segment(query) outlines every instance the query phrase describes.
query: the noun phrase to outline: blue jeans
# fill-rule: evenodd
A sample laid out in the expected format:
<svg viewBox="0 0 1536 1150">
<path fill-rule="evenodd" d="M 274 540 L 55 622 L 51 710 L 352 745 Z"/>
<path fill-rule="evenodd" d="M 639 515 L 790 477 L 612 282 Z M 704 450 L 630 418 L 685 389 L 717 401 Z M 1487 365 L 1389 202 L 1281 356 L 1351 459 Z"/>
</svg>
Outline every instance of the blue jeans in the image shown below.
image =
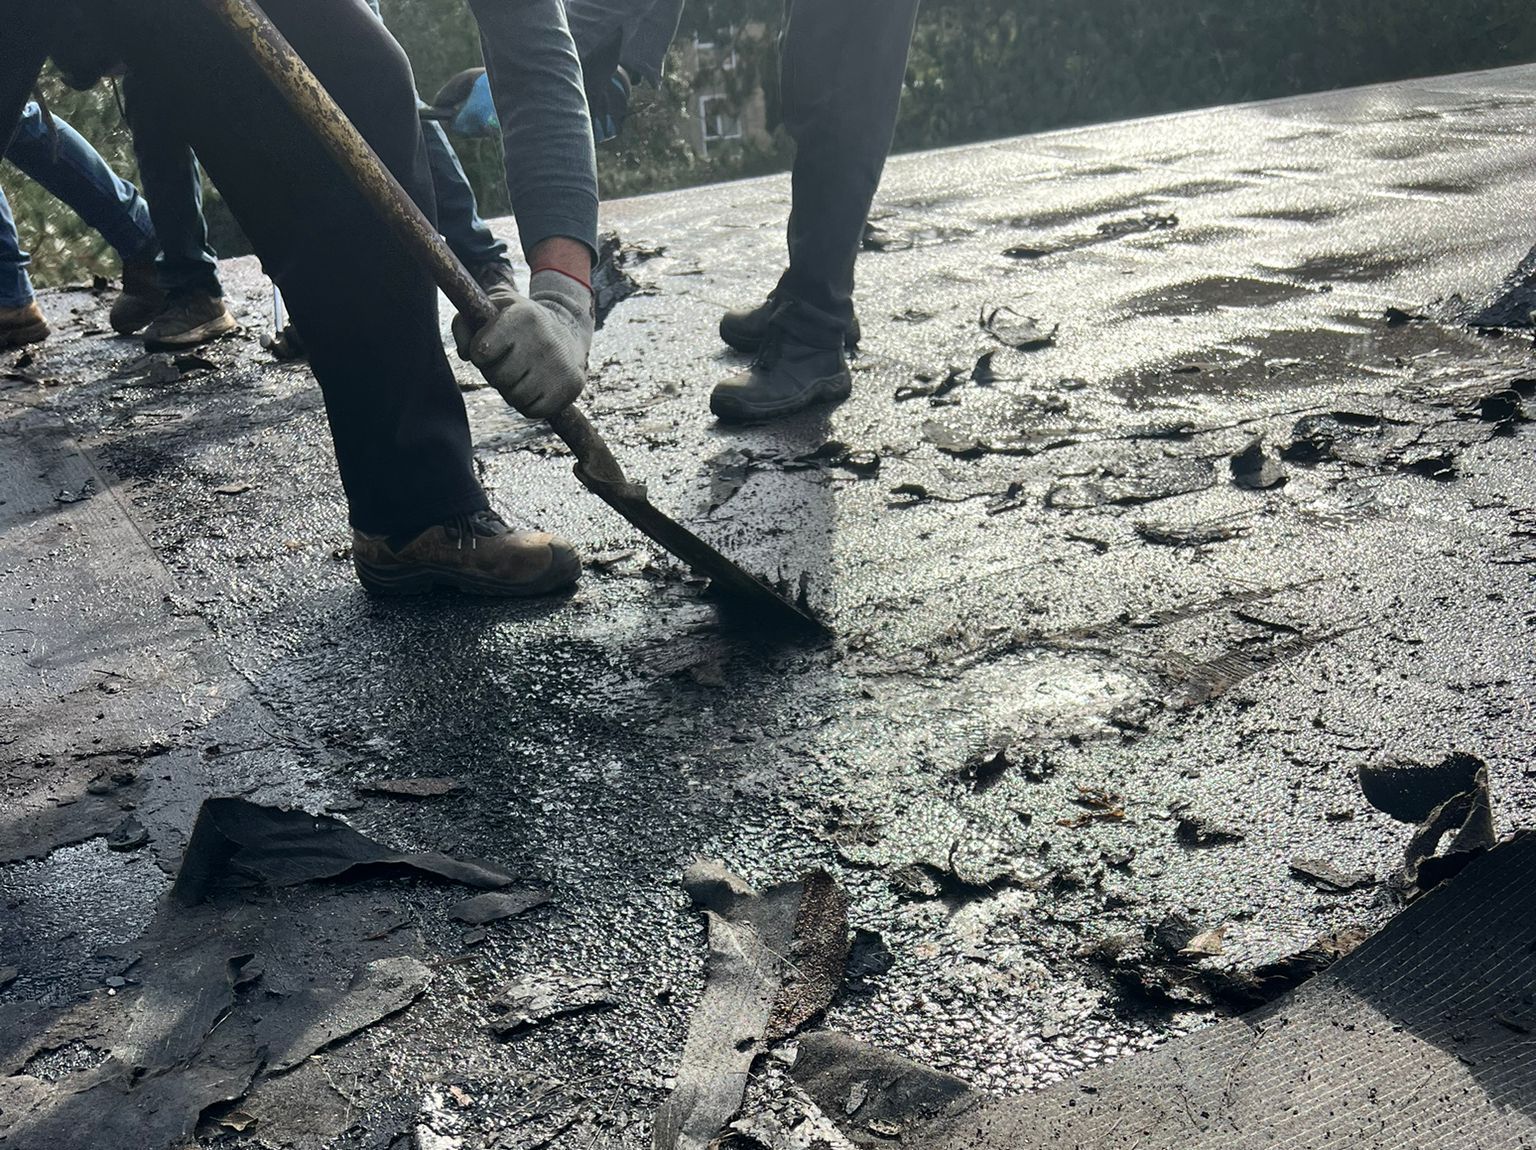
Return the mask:
<svg viewBox="0 0 1536 1150">
<path fill-rule="evenodd" d="M 507 245 L 495 237 L 479 213 L 475 193 L 442 125 L 435 121 L 426 121 L 422 127 L 436 204 L 437 225 L 444 239 L 461 262 L 471 269 L 507 259 Z M 382 21 L 379 0 L 367 0 L 370 8 Z M 426 106 L 417 95 L 418 106 Z"/>
<path fill-rule="evenodd" d="M 422 124 L 428 162 L 437 205 L 437 223 L 443 237 L 460 261 L 471 269 L 493 262 L 506 261 L 508 246 L 495 237 L 479 213 L 475 193 L 442 125 L 436 121 L 427 121 Z"/>
<path fill-rule="evenodd" d="M 4 157 L 74 211 L 115 249 L 125 263 L 149 262 L 159 247 L 146 204 L 133 185 L 118 177 L 89 143 L 59 117 L 53 117 L 56 138 L 36 103 L 27 103 L 16 134 Z M 0 191 L 0 307 L 21 307 L 33 301 L 33 291 L 26 269 L 30 259 L 20 246 L 11 208 Z"/>
<path fill-rule="evenodd" d="M 23 308 L 34 300 L 34 294 L 26 268 L 30 261 L 29 254 L 21 249 L 12 211 L 4 191 L 0 188 L 0 308 Z"/>
</svg>

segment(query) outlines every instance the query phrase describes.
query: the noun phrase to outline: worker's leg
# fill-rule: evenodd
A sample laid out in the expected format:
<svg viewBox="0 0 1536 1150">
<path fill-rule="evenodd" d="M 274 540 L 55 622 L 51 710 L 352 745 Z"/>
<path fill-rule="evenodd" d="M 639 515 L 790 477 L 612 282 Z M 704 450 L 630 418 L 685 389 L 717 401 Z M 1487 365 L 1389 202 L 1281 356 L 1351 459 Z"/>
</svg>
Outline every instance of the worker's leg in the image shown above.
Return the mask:
<svg viewBox="0 0 1536 1150">
<path fill-rule="evenodd" d="M 27 270 L 30 260 L 29 254 L 21 248 L 19 236 L 9 202 L 4 192 L 0 188 L 0 309 L 17 309 L 26 307 L 34 301 L 34 292 Z"/>
<path fill-rule="evenodd" d="M 52 116 L 52 129 L 36 103 L 28 103 L 5 158 L 72 209 L 119 253 L 125 263 L 143 263 L 155 257 L 156 236 L 145 200 L 131 184 L 117 176 L 93 147 L 62 119 Z"/>
<path fill-rule="evenodd" d="M 795 305 L 783 319 L 789 333 L 805 343 L 837 348 L 851 324 L 855 260 L 861 246 L 863 231 L 893 138 L 918 0 L 788 0 L 782 52 L 782 87 L 785 126 L 796 143 L 791 217 L 788 228 L 789 267 L 774 296 Z"/>
<path fill-rule="evenodd" d="M 720 383 L 711 395 L 711 409 L 725 422 L 753 422 L 781 417 L 818 403 L 842 401 L 851 393 L 851 377 L 842 353 L 845 343 L 857 343 L 853 304 L 854 268 L 868 215 L 892 141 L 918 0 L 787 0 L 782 49 L 782 87 L 785 125 L 796 144 L 788 238 L 789 266 L 765 306 L 725 315 L 720 335 L 735 347 L 759 352 L 752 369 Z"/>
<path fill-rule="evenodd" d="M 422 124 L 441 233 L 459 260 L 481 278 L 490 270 L 510 272 L 506 265 L 506 244 L 496 239 L 480 216 L 476 196 L 459 159 L 440 123 L 431 120 Z M 376 17 L 383 20 L 379 0 L 364 0 Z M 425 106 L 418 95 L 418 108 Z"/>
<path fill-rule="evenodd" d="M 439 225 L 442 235 L 461 262 L 480 278 L 487 268 L 507 265 L 507 244 L 496 238 L 481 216 L 475 194 L 461 163 L 440 123 L 432 121 L 421 123 L 436 201 Z"/>
<path fill-rule="evenodd" d="M 187 0 L 118 0 L 113 9 L 130 15 L 117 29 L 142 88 L 157 90 L 175 128 L 194 147 L 285 296 L 325 395 L 340 470 L 354 526 L 365 532 L 403 536 L 488 506 L 474 472 L 466 412 L 440 341 L 435 286 L 425 271 L 396 242 L 386 224 L 348 183 L 322 147 L 201 4 Z M 264 7 L 418 202 L 433 203 L 416 114 L 413 78 L 403 53 L 360 0 L 265 0 Z M 239 111 L 238 131 L 230 119 L 231 108 Z"/>
<path fill-rule="evenodd" d="M 630 30 L 622 49 L 620 62 L 636 81 L 644 79 L 659 87 L 666 57 L 677 32 L 684 9 L 684 0 L 654 0 Z"/>
<path fill-rule="evenodd" d="M 175 113 L 160 106 L 156 85 L 140 84 L 138 76 L 130 75 L 125 84 L 126 108 L 141 179 L 162 249 L 159 265 L 160 282 L 170 296 L 200 296 L 219 299 L 223 294 L 216 253 L 210 244 L 203 209 L 202 178 L 192 149 L 174 126 Z"/>
<path fill-rule="evenodd" d="M 60 16 L 58 4 L 14 3 L 3 5 L 4 35 L 0 35 L 0 152 L 7 146 L 20 120 L 23 107 L 29 102 L 50 47 L 57 53 L 57 37 L 53 26 Z"/>
<path fill-rule="evenodd" d="M 49 335 L 49 327 L 35 300 L 32 287 L 26 268 L 29 261 L 28 254 L 22 250 L 11 209 L 4 192 L 0 189 L 0 349 L 42 341 Z"/>
</svg>

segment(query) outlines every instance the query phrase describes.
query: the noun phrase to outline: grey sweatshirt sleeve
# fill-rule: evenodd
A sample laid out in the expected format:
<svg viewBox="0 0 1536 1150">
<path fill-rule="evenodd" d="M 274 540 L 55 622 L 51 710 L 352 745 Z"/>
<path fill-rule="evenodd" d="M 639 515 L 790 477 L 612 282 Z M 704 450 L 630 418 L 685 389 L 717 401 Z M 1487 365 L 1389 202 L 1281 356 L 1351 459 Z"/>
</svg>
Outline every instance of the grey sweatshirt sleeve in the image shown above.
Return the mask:
<svg viewBox="0 0 1536 1150">
<path fill-rule="evenodd" d="M 525 255 L 546 239 L 563 236 L 584 243 L 596 253 L 598 201 L 595 150 L 579 59 L 568 27 L 563 0 L 469 0 L 481 31 L 483 53 L 502 130 L 508 188 Z"/>
</svg>

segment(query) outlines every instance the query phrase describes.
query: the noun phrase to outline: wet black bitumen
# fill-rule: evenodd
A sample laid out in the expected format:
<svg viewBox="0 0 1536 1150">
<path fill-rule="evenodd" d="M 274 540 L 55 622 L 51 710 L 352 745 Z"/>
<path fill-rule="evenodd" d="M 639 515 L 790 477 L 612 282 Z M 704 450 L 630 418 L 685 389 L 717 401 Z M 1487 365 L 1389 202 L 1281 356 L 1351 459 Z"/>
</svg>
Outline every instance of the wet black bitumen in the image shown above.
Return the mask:
<svg viewBox="0 0 1536 1150">
<path fill-rule="evenodd" d="M 882 243 L 861 258 L 855 398 L 839 410 L 743 433 L 716 429 L 706 414 L 707 387 L 737 366 L 712 336 L 721 308 L 760 296 L 780 266 L 787 182 L 755 181 L 608 205 L 642 290 L 616 304 L 594 352 L 593 417 L 656 503 L 754 570 L 798 584 L 839 633 L 832 647 L 772 646 L 723 630 L 709 600 L 572 480 L 562 448 L 483 389 L 467 393 L 483 477 L 502 507 L 570 535 L 602 561 L 572 598 L 537 604 L 370 602 L 354 585 L 321 400 L 303 366 L 273 364 L 256 343 L 269 297 L 254 265 L 227 265 L 231 296 L 248 332 L 180 365 L 105 332 L 105 298 L 68 291 L 44 299 L 59 334 L 38 351 L 1 357 L 0 582 L 6 814 L 0 817 L 0 967 L 17 967 L 0 1004 L 136 998 L 135 944 L 156 919 L 203 797 L 218 793 L 336 813 L 391 847 L 478 859 L 550 892 L 550 904 L 471 930 L 450 915 L 469 890 L 397 879 L 295 897 L 361 957 L 416 955 L 434 976 L 410 1007 L 263 1085 L 240 1105 L 256 1124 L 211 1132 L 237 1146 L 642 1146 L 674 1072 L 701 981 L 706 936 L 680 882 L 690 861 L 717 856 L 760 889 L 824 866 L 849 891 L 853 924 L 879 933 L 893 963 L 850 984 L 827 1023 L 1007 1096 L 1045 1085 L 1205 1023 L 1215 1008 L 1134 994 L 1120 967 L 1171 914 L 1220 940 L 1202 966 L 1251 970 L 1398 911 L 1385 883 L 1326 890 L 1290 865 L 1389 876 L 1412 831 L 1369 808 L 1356 781 L 1361 763 L 1472 753 L 1487 764 L 1499 828 L 1528 824 L 1535 801 L 1531 584 L 1536 534 L 1529 339 L 1463 328 L 1532 244 L 1532 72 L 1516 70 L 1094 128 L 893 160 L 880 201 Z M 510 982 L 597 979 L 619 1003 L 497 1038 L 492 1003 Z M 771 1059 L 747 1109 L 793 1118 L 799 1104 Z M 1234 484 L 1231 461 L 1256 443 L 1284 483 Z M 377 794 L 379 779 L 457 779 L 435 798 Z M 100 1060 L 85 1040 L 28 1068 L 53 1075 Z M 1056 337 L 1018 350 L 977 320 L 989 316 Z M 131 815 L 150 840 L 134 850 L 107 845 Z"/>
</svg>

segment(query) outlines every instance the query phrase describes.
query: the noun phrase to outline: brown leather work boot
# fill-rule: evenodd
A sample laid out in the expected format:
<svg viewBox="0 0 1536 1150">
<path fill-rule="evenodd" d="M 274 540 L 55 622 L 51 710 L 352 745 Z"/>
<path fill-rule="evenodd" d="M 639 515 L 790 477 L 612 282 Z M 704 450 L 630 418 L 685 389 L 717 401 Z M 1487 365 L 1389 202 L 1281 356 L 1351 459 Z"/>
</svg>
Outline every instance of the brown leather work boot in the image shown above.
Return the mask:
<svg viewBox="0 0 1536 1150">
<path fill-rule="evenodd" d="M 0 307 L 0 348 L 11 347 L 41 342 L 49 336 L 50 329 L 46 319 L 34 299 L 25 306 L 14 308 Z"/>
<path fill-rule="evenodd" d="M 121 292 L 111 307 L 109 321 L 113 330 L 122 335 L 132 335 L 143 329 L 163 313 L 167 305 L 167 296 L 160 283 L 156 264 L 152 261 L 137 263 L 124 263 Z"/>
<path fill-rule="evenodd" d="M 237 321 L 227 308 L 222 298 L 194 293 L 170 297 L 162 311 L 144 331 L 144 344 L 148 351 L 174 351 L 200 346 L 229 334 L 237 328 Z"/>
<path fill-rule="evenodd" d="M 512 530 L 495 511 L 485 510 L 430 528 L 409 539 L 354 532 L 352 557 L 359 580 L 369 592 L 380 595 L 410 595 L 444 588 L 488 596 L 527 597 L 552 593 L 573 586 L 580 574 L 580 557 L 572 544 L 550 533 Z"/>
</svg>

